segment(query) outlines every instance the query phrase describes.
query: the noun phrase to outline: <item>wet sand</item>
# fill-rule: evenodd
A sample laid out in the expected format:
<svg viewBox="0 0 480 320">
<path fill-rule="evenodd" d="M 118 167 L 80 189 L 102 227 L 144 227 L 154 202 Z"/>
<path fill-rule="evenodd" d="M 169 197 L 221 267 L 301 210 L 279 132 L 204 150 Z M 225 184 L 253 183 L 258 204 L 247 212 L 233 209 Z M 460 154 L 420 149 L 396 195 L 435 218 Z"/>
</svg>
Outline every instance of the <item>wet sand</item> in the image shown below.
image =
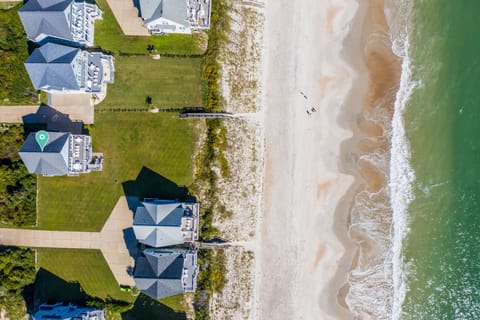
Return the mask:
<svg viewBox="0 0 480 320">
<path fill-rule="evenodd" d="M 353 311 L 359 316 L 368 318 L 370 313 L 360 310 L 355 301 L 358 291 L 352 290 L 349 284 L 350 270 L 375 263 L 375 254 L 383 248 L 374 241 L 370 241 L 361 228 L 352 227 L 352 213 L 359 191 L 372 193 L 385 189 L 387 182 L 386 170 L 388 163 L 371 161 L 364 157 L 383 150 L 385 156 L 389 148 L 388 128 L 399 77 L 399 60 L 392 54 L 382 0 L 359 4 L 355 1 L 319 1 L 310 0 L 299 2 L 268 2 L 265 9 L 264 58 L 265 141 L 263 213 L 259 220 L 255 299 L 257 319 L 353 319 Z M 388 224 L 390 212 L 386 211 L 385 220 Z"/>
<path fill-rule="evenodd" d="M 351 273 L 338 298 L 341 304 L 345 305 L 359 319 L 388 319 L 390 311 L 380 307 L 388 304 L 391 298 L 390 279 L 380 279 L 387 274 L 381 274 L 377 271 L 384 269 L 386 251 L 390 248 L 392 215 L 388 193 L 388 176 L 390 164 L 389 160 L 391 123 L 396 93 L 398 89 L 401 68 L 399 59 L 393 54 L 389 26 L 386 19 L 383 0 L 374 0 L 361 7 L 358 20 L 358 32 L 350 34 L 351 40 L 346 43 L 362 50 L 360 55 L 354 55 L 359 49 L 346 50 L 347 58 L 358 72 L 358 78 L 342 118 L 344 125 L 352 130 L 354 136 L 342 144 L 343 161 L 339 164 L 343 172 L 355 176 L 355 181 L 337 210 L 337 214 L 346 213 L 349 231 L 348 238 L 356 244 L 353 251 L 347 251 L 343 259 L 351 262 Z M 340 279 L 343 274 L 339 272 L 336 279 Z"/>
</svg>

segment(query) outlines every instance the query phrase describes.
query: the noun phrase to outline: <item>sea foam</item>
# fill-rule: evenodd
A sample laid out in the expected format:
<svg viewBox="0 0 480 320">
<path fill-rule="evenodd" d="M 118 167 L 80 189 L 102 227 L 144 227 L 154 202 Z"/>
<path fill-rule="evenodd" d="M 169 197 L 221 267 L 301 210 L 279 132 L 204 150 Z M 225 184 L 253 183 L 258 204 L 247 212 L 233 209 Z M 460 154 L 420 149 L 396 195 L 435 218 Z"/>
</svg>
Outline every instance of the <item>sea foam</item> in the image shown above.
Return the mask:
<svg viewBox="0 0 480 320">
<path fill-rule="evenodd" d="M 350 214 L 349 236 L 359 242 L 359 253 L 355 267 L 349 275 L 349 291 L 346 297 L 346 303 L 357 319 L 400 319 L 401 309 L 407 290 L 405 278 L 406 270 L 402 254 L 402 245 L 408 230 L 408 205 L 413 199 L 412 184 L 416 176 L 410 165 L 410 151 L 403 118 L 409 98 L 417 85 L 412 79 L 411 64 L 409 53 L 409 32 L 413 1 L 406 0 L 400 3 L 396 2 L 387 5 L 385 10 L 390 30 L 390 37 L 393 53 L 401 59 L 401 75 L 398 89 L 394 94 L 393 114 L 381 112 L 388 106 L 377 106 L 374 115 L 377 119 L 373 122 L 381 125 L 390 148 L 383 151 L 377 148 L 370 153 L 359 157 L 358 165 L 365 161 L 375 166 L 378 171 L 384 175 L 388 185 L 374 193 L 363 189 L 356 194 Z"/>
<path fill-rule="evenodd" d="M 407 291 L 406 276 L 406 271 L 402 251 L 403 244 L 405 237 L 408 232 L 408 205 L 413 199 L 413 194 L 412 185 L 415 179 L 415 175 L 410 163 L 410 150 L 408 141 L 406 136 L 404 120 L 403 116 L 409 99 L 417 84 L 412 78 L 411 63 L 409 52 L 410 40 L 409 42 L 410 22 L 413 4 L 408 1 L 404 1 L 399 9 L 400 15 L 400 26 L 398 34 L 392 33 L 392 49 L 395 54 L 402 59 L 402 68 L 399 89 L 396 96 L 392 124 L 391 151 L 389 186 L 393 217 L 392 262 L 393 294 L 391 312 L 391 319 L 394 320 L 400 319 L 401 313 L 401 308 Z"/>
</svg>

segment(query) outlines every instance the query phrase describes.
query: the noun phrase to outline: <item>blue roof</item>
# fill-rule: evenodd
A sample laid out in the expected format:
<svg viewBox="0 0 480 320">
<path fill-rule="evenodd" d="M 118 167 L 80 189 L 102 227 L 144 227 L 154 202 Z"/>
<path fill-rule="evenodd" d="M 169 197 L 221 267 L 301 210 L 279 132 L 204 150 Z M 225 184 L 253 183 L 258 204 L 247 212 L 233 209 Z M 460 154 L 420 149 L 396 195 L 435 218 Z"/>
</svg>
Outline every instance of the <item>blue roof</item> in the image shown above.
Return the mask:
<svg viewBox="0 0 480 320">
<path fill-rule="evenodd" d="M 163 18 L 188 27 L 190 26 L 187 15 L 187 1 L 169 0 L 139 0 L 140 12 L 141 16 L 144 20 L 145 23 L 149 23 L 158 19 Z"/>
<path fill-rule="evenodd" d="M 184 249 L 145 249 L 142 253 L 136 260 L 134 275 L 135 282 L 138 289 L 150 296 L 158 299 L 182 293 L 186 291 L 194 291 L 196 287 L 196 277 L 197 273 L 196 256 L 196 252 Z"/>
<path fill-rule="evenodd" d="M 80 88 L 75 76 L 75 73 L 72 64 L 80 49 L 52 43 L 48 43 L 34 50 L 25 63 L 25 66 L 29 75 L 33 85 L 36 90 L 48 89 L 61 90 L 79 90 Z"/>
<path fill-rule="evenodd" d="M 29 39 L 33 41 L 42 40 L 37 37 L 51 36 L 62 39 L 73 40 L 73 37 L 70 28 L 70 24 L 66 17 L 70 15 L 67 9 L 73 1 L 71 0 L 29 0 L 19 11 L 19 15 Z"/>
<path fill-rule="evenodd" d="M 70 133 L 49 132 L 49 140 L 42 151 L 35 138 L 35 133 L 30 133 L 19 151 L 19 155 L 30 173 L 34 173 L 52 176 L 68 174 L 69 136 L 70 138 Z"/>
<path fill-rule="evenodd" d="M 142 202 L 135 212 L 133 228 L 136 238 L 140 242 L 153 247 L 161 247 L 185 243 L 185 241 L 182 230 L 182 218 L 191 214 L 190 210 L 183 207 L 183 204 L 175 201 L 155 200 L 148 202 Z"/>
</svg>

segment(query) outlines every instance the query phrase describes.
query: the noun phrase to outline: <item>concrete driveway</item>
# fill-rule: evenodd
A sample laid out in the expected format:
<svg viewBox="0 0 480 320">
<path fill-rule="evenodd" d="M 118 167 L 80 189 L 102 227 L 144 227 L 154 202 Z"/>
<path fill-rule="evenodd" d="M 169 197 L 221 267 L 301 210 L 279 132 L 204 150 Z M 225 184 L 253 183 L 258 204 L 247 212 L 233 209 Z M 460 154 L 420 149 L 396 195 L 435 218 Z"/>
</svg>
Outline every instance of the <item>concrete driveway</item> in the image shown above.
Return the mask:
<svg viewBox="0 0 480 320">
<path fill-rule="evenodd" d="M 35 230 L 0 228 L 0 244 L 25 247 L 52 248 L 91 249 L 100 249 L 113 274 L 119 285 L 124 285 L 135 286 L 133 279 L 127 271 L 134 268 L 134 257 L 131 256 L 136 254 L 136 242 L 131 228 L 133 223 L 133 214 L 129 209 L 126 199 L 123 195 L 118 201 L 106 223 L 100 232 L 82 232 L 60 231 Z"/>
<path fill-rule="evenodd" d="M 36 113 L 39 107 L 40 106 L 0 106 L 0 123 L 23 123 L 23 116 Z"/>
<path fill-rule="evenodd" d="M 90 94 L 86 93 L 82 93 L 80 94 L 48 94 L 48 104 L 52 107 L 65 114 L 68 114 L 72 120 L 77 120 L 82 121 L 86 124 L 94 124 L 94 107 L 92 99 Z"/>
<path fill-rule="evenodd" d="M 138 11 L 133 4 L 133 0 L 106 0 L 111 9 L 124 34 L 134 36 L 150 36 L 150 35 L 143 23 L 142 19 L 138 15 Z"/>
</svg>

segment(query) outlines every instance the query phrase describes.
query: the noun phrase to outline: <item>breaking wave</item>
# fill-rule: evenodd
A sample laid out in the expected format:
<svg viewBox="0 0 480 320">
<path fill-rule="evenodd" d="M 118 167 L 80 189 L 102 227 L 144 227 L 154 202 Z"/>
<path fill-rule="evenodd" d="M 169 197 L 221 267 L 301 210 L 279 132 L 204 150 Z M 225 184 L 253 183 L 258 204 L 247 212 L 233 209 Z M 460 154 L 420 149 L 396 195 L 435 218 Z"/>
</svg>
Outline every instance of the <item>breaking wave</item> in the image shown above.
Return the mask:
<svg viewBox="0 0 480 320">
<path fill-rule="evenodd" d="M 346 297 L 346 303 L 356 319 L 400 319 L 401 308 L 406 292 L 405 270 L 401 246 L 408 231 L 408 205 L 413 199 L 412 184 L 416 176 L 410 165 L 410 150 L 405 130 L 403 117 L 409 98 L 416 86 L 412 78 L 409 50 L 409 33 L 410 19 L 413 7 L 413 1 L 404 1 L 400 3 L 392 1 L 385 6 L 385 12 L 390 30 L 390 37 L 393 53 L 401 59 L 401 74 L 397 91 L 389 93 L 393 96 L 376 106 L 371 116 L 374 123 L 382 127 L 383 137 L 375 137 L 381 147 L 377 147 L 360 157 L 357 163 L 358 168 L 372 167 L 369 172 L 375 171 L 375 176 L 384 182 L 378 190 L 359 190 L 354 199 L 350 214 L 349 236 L 359 245 L 359 251 L 349 276 L 349 291 Z M 390 108 L 389 112 L 384 111 Z"/>
</svg>

